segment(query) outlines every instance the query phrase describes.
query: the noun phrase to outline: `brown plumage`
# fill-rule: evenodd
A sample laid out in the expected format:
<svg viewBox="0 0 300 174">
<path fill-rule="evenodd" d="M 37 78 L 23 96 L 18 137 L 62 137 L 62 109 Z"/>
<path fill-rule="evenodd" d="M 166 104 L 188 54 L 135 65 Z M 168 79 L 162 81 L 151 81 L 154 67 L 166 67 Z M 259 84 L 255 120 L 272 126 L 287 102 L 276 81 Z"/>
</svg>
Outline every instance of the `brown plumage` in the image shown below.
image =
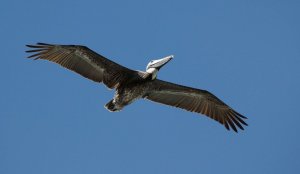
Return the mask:
<svg viewBox="0 0 300 174">
<path fill-rule="evenodd" d="M 40 59 L 44 59 L 58 64 L 83 76 L 96 82 L 102 82 L 108 87 L 112 89 L 116 89 L 116 93 L 113 100 L 112 100 L 104 106 L 111 111 L 118 111 L 135 100 L 140 98 L 144 98 L 156 102 L 172 106 L 205 115 L 215 120 L 224 125 L 226 129 L 230 130 L 230 128 L 237 132 L 237 127 L 243 130 L 243 125 L 248 126 L 244 119 L 248 119 L 234 110 L 208 91 L 184 86 L 156 79 L 156 74 L 160 68 L 172 59 L 172 56 L 157 60 L 152 64 L 152 60 L 147 67 L 147 72 L 135 71 L 122 66 L 98 54 L 85 46 L 75 45 L 56 45 L 41 43 L 36 44 L 38 45 L 26 45 L 33 50 L 25 51 L 29 53 L 34 53 L 28 58 Z M 152 69 L 148 73 L 148 69 Z"/>
<path fill-rule="evenodd" d="M 28 57 L 29 58 L 40 59 L 44 59 L 58 64 L 70 70 L 74 71 L 83 76 L 96 82 L 103 82 L 107 87 L 111 88 L 115 88 L 121 83 L 125 82 L 128 78 L 127 74 L 135 74 L 136 72 L 120 65 L 108 59 L 84 46 L 76 45 L 56 45 L 41 43 L 37 43 L 37 45 L 26 45 L 34 50 L 29 50 L 25 52 L 32 53 L 36 53 Z"/>
<path fill-rule="evenodd" d="M 243 125 L 248 125 L 242 120 L 247 118 L 234 110 L 208 91 L 197 89 L 176 84 L 175 84 L 157 79 L 153 81 L 153 88 L 149 90 L 148 94 L 145 98 L 150 100 L 156 102 L 176 107 L 184 109 L 188 111 L 199 113 L 203 114 L 217 121 L 225 126 L 229 131 L 230 127 L 235 131 L 237 131 L 236 126 L 243 130 Z"/>
</svg>

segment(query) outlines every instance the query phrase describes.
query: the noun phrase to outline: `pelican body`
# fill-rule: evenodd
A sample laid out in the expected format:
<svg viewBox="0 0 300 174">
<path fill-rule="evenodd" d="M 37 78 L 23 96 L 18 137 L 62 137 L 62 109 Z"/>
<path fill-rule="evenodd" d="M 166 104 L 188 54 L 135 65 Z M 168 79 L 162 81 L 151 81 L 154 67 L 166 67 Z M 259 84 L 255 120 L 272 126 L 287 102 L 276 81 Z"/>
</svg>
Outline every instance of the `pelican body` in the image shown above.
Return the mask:
<svg viewBox="0 0 300 174">
<path fill-rule="evenodd" d="M 138 99 L 143 98 L 147 96 L 149 90 L 153 89 L 152 82 L 157 76 L 157 74 L 160 68 L 170 61 L 173 57 L 173 55 L 160 59 L 158 60 L 153 60 L 148 64 L 146 68 L 146 72 L 138 71 L 136 71 L 136 75 L 131 76 L 131 78 L 126 81 L 122 83 L 116 88 L 116 92 L 113 99 L 108 103 L 104 106 L 110 111 L 119 111 L 125 106 L 129 104 Z"/>
<path fill-rule="evenodd" d="M 27 45 L 31 50 L 25 51 L 29 53 L 34 53 L 27 58 L 44 59 L 56 63 L 85 77 L 96 82 L 103 83 L 110 89 L 115 89 L 115 94 L 112 100 L 108 102 L 105 106 L 110 112 L 120 111 L 126 106 L 138 99 L 147 99 L 159 103 L 180 108 L 189 111 L 203 114 L 221 123 L 228 130 L 232 129 L 237 132 L 236 126 L 241 129 L 244 129 L 242 125 L 248 125 L 245 121 L 246 117 L 240 114 L 234 110 L 208 91 L 189 87 L 176 84 L 157 79 L 157 74 L 161 68 L 173 59 L 173 55 L 159 59 L 150 61 L 147 66 L 145 72 L 141 71 L 135 71 L 120 65 L 112 61 L 84 46 L 76 45 L 57 45 L 41 43 L 37 43 L 36 45 Z"/>
</svg>

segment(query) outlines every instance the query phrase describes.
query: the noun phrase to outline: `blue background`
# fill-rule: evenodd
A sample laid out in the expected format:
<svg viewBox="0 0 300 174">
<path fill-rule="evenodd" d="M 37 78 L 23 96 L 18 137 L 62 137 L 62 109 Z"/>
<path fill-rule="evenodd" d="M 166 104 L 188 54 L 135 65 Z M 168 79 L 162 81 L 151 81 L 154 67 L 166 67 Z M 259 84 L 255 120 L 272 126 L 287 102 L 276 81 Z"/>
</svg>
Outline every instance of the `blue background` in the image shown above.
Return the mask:
<svg viewBox="0 0 300 174">
<path fill-rule="evenodd" d="M 282 1 L 270 0 L 250 1 L 228 0 L 190 1 L 163 1 L 159 0 L 143 1 L 91 1 L 67 0 L 55 1 L 29 0 L 23 1 L 3 0 L 0 6 L 1 85 L 0 112 L 0 174 L 50 174 L 57 173 L 66 174 L 97 173 L 110 174 L 123 173 L 127 174 L 200 173 L 279 173 L 300 173 L 299 107 L 300 71 L 300 1 L 292 0 Z M 113 97 L 113 92 L 104 87 L 47 61 L 35 61 L 27 59 L 25 44 L 33 44 L 38 42 L 85 45 L 111 59 L 130 68 L 144 70 L 149 60 L 174 54 L 175 58 L 159 71 L 158 78 L 165 80 L 210 91 L 248 118 L 249 127 L 239 133 L 229 132 L 216 122 L 206 117 L 142 100 L 138 101 L 117 113 L 109 113 L 103 106 Z"/>
</svg>

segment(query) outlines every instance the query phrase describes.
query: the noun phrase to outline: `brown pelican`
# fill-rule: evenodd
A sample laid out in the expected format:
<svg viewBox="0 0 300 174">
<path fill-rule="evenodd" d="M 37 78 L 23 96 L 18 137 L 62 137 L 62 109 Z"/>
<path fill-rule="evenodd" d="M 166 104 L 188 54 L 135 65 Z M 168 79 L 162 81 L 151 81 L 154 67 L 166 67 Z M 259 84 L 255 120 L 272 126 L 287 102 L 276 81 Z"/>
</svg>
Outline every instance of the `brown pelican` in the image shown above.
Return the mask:
<svg viewBox="0 0 300 174">
<path fill-rule="evenodd" d="M 243 125 L 247 125 L 243 119 L 248 119 L 234 110 L 208 91 L 184 86 L 157 79 L 157 74 L 160 69 L 174 57 L 172 56 L 168 56 L 164 58 L 150 61 L 146 68 L 146 72 L 132 70 L 122 66 L 98 54 L 87 47 L 78 45 L 55 45 L 42 43 L 38 43 L 35 45 L 28 45 L 26 46 L 32 49 L 25 52 L 34 53 L 27 58 L 43 59 L 54 62 L 87 78 L 96 82 L 103 82 L 108 88 L 116 90 L 114 98 L 104 106 L 110 111 L 120 111 L 122 108 L 136 100 L 141 98 L 168 105 L 184 109 L 189 111 L 203 114 L 221 123 L 228 130 L 232 129 L 237 132 L 236 126 L 243 130 Z"/>
</svg>

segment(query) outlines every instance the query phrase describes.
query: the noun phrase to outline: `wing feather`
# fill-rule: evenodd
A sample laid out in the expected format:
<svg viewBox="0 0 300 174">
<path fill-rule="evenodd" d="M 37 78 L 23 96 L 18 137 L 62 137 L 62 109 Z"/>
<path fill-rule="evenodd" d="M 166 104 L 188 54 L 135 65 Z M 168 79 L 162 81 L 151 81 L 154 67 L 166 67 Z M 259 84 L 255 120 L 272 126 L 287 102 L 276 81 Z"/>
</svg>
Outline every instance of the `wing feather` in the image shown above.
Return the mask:
<svg viewBox="0 0 300 174">
<path fill-rule="evenodd" d="M 136 76 L 137 72 L 129 69 L 118 64 L 106 58 L 99 54 L 84 46 L 76 45 L 55 45 L 42 43 L 38 43 L 35 45 L 28 45 L 26 46 L 32 49 L 25 52 L 34 53 L 27 58 L 42 59 L 47 60 L 58 64 L 83 76 L 87 78 L 96 82 L 102 82 L 110 88 L 116 88 L 120 84 L 127 81 L 131 76 Z"/>
<path fill-rule="evenodd" d="M 156 79 L 152 83 L 150 91 L 145 97 L 145 98 L 150 100 L 156 102 L 176 107 L 184 109 L 188 111 L 200 113 L 205 115 L 215 120 L 224 125 L 226 129 L 230 130 L 230 128 L 237 132 L 237 127 L 242 130 L 244 130 L 243 125 L 247 126 L 247 123 L 243 120 L 248 118 L 244 116 L 235 111 L 230 107 L 211 93 L 207 91 L 179 85 L 164 81 Z"/>
</svg>

